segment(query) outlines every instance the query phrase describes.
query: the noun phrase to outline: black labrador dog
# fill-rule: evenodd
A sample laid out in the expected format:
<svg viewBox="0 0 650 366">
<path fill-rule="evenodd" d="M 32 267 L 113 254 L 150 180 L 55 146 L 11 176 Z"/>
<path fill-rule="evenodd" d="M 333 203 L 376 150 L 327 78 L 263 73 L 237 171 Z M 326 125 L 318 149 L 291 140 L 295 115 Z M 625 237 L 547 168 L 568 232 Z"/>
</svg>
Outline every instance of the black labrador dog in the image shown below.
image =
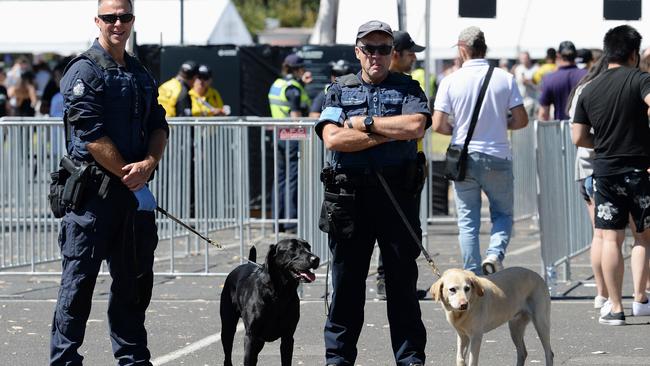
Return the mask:
<svg viewBox="0 0 650 366">
<path fill-rule="evenodd" d="M 245 328 L 244 366 L 253 366 L 257 364 L 258 355 L 266 342 L 271 342 L 281 338 L 281 365 L 286 366 L 291 365 L 294 341 L 293 336 L 300 317 L 297 288 L 300 281 L 311 282 L 315 280 L 315 274 L 310 270 L 319 267 L 319 258 L 312 253 L 310 245 L 305 240 L 295 239 L 285 239 L 270 247 L 264 265 L 253 264 L 256 260 L 256 251 L 254 247 L 250 250 L 249 261 L 253 262 L 240 265 L 227 276 L 221 296 L 220 311 L 222 326 L 222 334 L 221 338 L 225 356 L 224 366 L 231 366 L 233 342 L 238 319 L 242 318 Z"/>
</svg>

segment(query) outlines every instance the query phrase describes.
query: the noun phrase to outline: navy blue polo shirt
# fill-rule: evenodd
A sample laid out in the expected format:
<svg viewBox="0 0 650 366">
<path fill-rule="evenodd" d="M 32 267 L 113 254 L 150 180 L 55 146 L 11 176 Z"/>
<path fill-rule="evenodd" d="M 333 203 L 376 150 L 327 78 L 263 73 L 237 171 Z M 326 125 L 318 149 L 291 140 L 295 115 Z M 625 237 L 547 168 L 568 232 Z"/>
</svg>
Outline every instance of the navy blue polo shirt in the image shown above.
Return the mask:
<svg viewBox="0 0 650 366">
<path fill-rule="evenodd" d="M 559 120 L 567 120 L 569 117 L 567 113 L 567 104 L 568 98 L 572 90 L 587 72 L 587 69 L 580 69 L 573 65 L 560 67 L 555 71 L 547 74 L 543 77 L 541 87 L 541 94 L 538 102 L 543 106 L 554 105 L 554 119 Z"/>
<path fill-rule="evenodd" d="M 390 73 L 385 80 L 378 84 L 369 84 L 364 82 L 360 71 L 356 76 L 358 85 L 345 85 L 341 78 L 337 79 L 328 90 L 324 101 L 322 119 L 315 125 L 315 131 L 322 140 L 323 125 L 330 123 L 335 123 L 341 126 L 345 119 L 355 116 L 394 116 L 421 113 L 427 116 L 426 129 L 431 126 L 431 115 L 428 105 L 428 101 L 418 82 L 414 80 L 408 75 L 397 73 Z M 416 160 L 417 148 L 417 140 L 397 140 L 381 144 L 365 150 L 356 152 L 346 152 L 332 151 L 330 164 L 338 169 L 362 169 L 370 166 L 381 167 L 401 166 L 406 162 Z M 328 108 L 340 108 L 343 112 L 336 122 L 327 112 Z"/>
</svg>

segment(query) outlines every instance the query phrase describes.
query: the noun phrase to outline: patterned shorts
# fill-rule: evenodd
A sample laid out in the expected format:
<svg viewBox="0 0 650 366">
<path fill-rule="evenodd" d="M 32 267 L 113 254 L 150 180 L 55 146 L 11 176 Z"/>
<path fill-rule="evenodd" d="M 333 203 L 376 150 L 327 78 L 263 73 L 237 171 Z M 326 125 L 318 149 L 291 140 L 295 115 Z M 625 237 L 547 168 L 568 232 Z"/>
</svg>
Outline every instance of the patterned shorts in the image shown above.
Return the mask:
<svg viewBox="0 0 650 366">
<path fill-rule="evenodd" d="M 621 230 L 626 228 L 630 213 L 637 227 L 637 231 L 641 232 L 650 227 L 650 177 L 648 173 L 644 171 L 635 171 L 622 174 L 594 178 L 595 223 L 595 227 L 600 229 L 617 230 Z"/>
</svg>

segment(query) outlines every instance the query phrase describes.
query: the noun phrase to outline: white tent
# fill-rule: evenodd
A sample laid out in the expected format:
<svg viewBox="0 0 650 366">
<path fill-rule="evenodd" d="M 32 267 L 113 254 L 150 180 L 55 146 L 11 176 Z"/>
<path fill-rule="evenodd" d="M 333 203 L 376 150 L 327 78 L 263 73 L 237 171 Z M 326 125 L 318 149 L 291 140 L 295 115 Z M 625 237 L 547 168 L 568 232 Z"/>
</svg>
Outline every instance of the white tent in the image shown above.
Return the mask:
<svg viewBox="0 0 650 366">
<path fill-rule="evenodd" d="M 336 29 L 336 43 L 341 44 L 354 44 L 356 39 L 356 34 L 359 26 L 364 23 L 371 20 L 380 20 L 385 22 L 390 25 L 394 29 L 398 29 L 398 16 L 396 0 L 339 0 L 339 4 Z"/>
<path fill-rule="evenodd" d="M 61 54 L 77 53 L 86 49 L 98 35 L 98 30 L 94 22 L 94 17 L 97 13 L 97 0 L 48 1 L 44 0 L 23 0 L 21 1 L 0 1 L 0 12 L 3 16 L 0 25 L 0 53 L 34 53 L 53 52 Z M 252 38 L 231 0 L 184 0 L 184 44 L 191 45 L 226 44 L 252 44 Z M 180 45 L 180 0 L 134 0 L 134 12 L 136 16 L 134 27 L 138 44 Z"/>
<path fill-rule="evenodd" d="M 563 40 L 570 40 L 579 48 L 602 48 L 602 39 L 607 30 L 620 24 L 628 24 L 634 27 L 645 37 L 643 44 L 644 48 L 650 45 L 650 21 L 613 21 L 603 20 L 603 0 L 497 0 L 497 11 L 495 19 L 471 18 L 459 18 L 458 13 L 458 1 L 434 1 L 430 0 L 430 35 L 429 54 L 432 59 L 453 58 L 457 53 L 456 49 L 451 47 L 456 42 L 458 34 L 463 28 L 474 25 L 479 27 L 484 31 L 488 48 L 488 58 L 516 58 L 518 51 L 528 50 L 533 58 L 543 58 L 548 47 L 557 47 Z M 417 43 L 425 45 L 425 1 L 417 0 L 407 0 L 407 29 Z M 642 16 L 650 16 L 650 1 L 642 1 Z"/>
<path fill-rule="evenodd" d="M 430 38 L 428 50 L 431 59 L 449 59 L 457 56 L 457 50 L 452 47 L 456 42 L 458 34 L 463 28 L 474 25 L 479 27 L 484 31 L 488 48 L 488 58 L 516 58 L 519 50 L 528 50 L 534 58 L 543 58 L 548 47 L 557 47 L 563 40 L 571 40 L 579 48 L 602 48 L 602 39 L 606 31 L 615 26 L 626 23 L 634 27 L 644 36 L 643 47 L 650 46 L 650 21 L 607 21 L 603 19 L 603 0 L 497 0 L 497 13 L 495 19 L 473 18 L 460 18 L 458 14 L 458 0 L 403 0 L 406 4 L 406 29 L 418 44 L 425 45 L 425 10 L 427 1 L 430 6 Z M 358 26 L 369 19 L 377 19 L 389 23 L 394 29 L 398 29 L 397 0 L 338 0 L 336 35 L 336 43 L 353 44 Z M 650 0 L 642 1 L 642 16 L 650 16 Z M 424 53 L 417 55 L 423 57 Z"/>
</svg>

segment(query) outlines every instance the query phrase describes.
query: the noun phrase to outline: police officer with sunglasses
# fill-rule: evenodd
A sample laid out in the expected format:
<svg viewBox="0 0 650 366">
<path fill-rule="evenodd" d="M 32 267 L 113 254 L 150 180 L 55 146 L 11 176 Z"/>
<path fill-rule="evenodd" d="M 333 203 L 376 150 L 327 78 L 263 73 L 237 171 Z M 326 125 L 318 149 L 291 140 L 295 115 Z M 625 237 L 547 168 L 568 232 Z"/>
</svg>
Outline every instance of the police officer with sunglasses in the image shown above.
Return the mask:
<svg viewBox="0 0 650 366">
<path fill-rule="evenodd" d="M 376 241 L 379 245 L 384 261 L 388 316 L 392 347 L 396 363 L 401 366 L 424 364 L 426 336 L 416 291 L 418 271 L 416 261 L 421 251 L 388 195 L 391 191 L 414 234 L 421 238 L 419 215 L 419 197 L 423 169 L 417 163 L 417 141 L 431 124 L 431 117 L 426 98 L 418 83 L 405 74 L 389 72 L 393 42 L 393 33 L 389 25 L 375 20 L 361 25 L 357 34 L 355 52 L 361 66 L 361 72 L 339 77 L 328 90 L 320 119 L 315 129 L 329 151 L 328 166 L 322 171 L 321 178 L 326 188 L 319 226 L 328 234 L 331 253 L 333 294 L 331 306 L 324 330 L 327 365 L 353 365 L 357 355 L 356 345 L 363 325 L 366 282 L 371 256 Z"/>
<path fill-rule="evenodd" d="M 154 214 L 156 200 L 147 185 L 164 153 L 169 131 L 164 110 L 157 102 L 157 87 L 153 78 L 137 59 L 124 51 L 134 23 L 133 8 L 131 0 L 100 0 L 95 22 L 101 33 L 91 48 L 72 61 L 65 70 L 61 83 L 61 89 L 65 102 L 64 120 L 66 128 L 68 163 L 74 183 L 85 187 L 73 205 L 68 206 L 62 220 L 59 238 L 62 257 L 62 277 L 51 330 L 50 365 L 81 365 L 83 358 L 77 351 L 83 343 L 86 325 L 91 309 L 93 292 L 102 261 L 106 260 L 112 280 L 108 302 L 108 324 L 113 353 L 120 365 L 151 365 L 144 322 L 153 286 L 153 259 L 158 240 Z"/>
</svg>

